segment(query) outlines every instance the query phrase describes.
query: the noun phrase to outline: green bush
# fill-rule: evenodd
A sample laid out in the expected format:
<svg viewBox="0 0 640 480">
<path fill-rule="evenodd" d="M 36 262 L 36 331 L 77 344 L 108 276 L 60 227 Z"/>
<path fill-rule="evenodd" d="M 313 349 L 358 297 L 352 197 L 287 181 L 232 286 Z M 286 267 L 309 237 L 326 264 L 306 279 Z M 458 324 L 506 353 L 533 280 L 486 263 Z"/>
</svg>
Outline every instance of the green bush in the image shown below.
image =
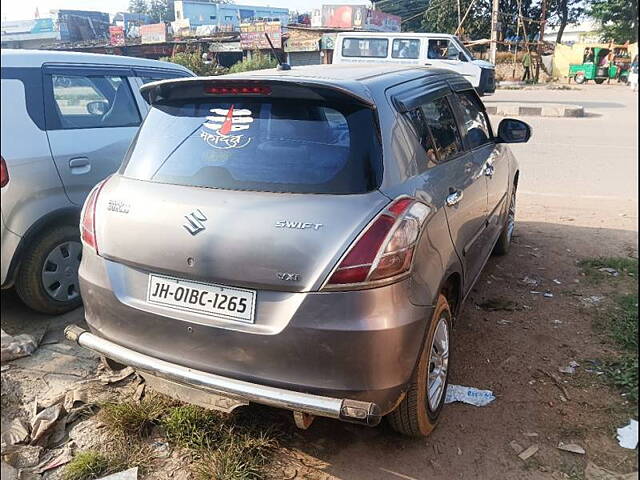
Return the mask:
<svg viewBox="0 0 640 480">
<path fill-rule="evenodd" d="M 234 73 L 266 69 L 274 68 L 277 66 L 277 62 L 271 55 L 262 53 L 258 51 L 251 53 L 251 58 L 245 58 L 241 61 L 235 64 L 229 69 L 229 73 Z"/>
<path fill-rule="evenodd" d="M 219 65 L 212 63 L 206 64 L 202 58 L 202 54 L 197 52 L 191 53 L 179 52 L 170 57 L 163 57 L 161 60 L 181 65 L 189 69 L 199 76 L 214 76 L 226 73 L 227 69 Z"/>
</svg>

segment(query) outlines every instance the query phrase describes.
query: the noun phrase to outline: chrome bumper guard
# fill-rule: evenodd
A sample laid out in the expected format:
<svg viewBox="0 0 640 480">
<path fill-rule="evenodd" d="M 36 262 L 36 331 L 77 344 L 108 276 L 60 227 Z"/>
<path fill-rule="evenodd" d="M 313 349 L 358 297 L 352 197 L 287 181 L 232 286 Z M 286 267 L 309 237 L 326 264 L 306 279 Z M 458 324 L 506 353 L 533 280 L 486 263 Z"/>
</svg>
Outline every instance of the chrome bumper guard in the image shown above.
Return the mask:
<svg viewBox="0 0 640 480">
<path fill-rule="evenodd" d="M 76 325 L 70 325 L 65 328 L 65 337 L 83 347 L 103 355 L 113 360 L 158 377 L 201 390 L 221 395 L 227 395 L 247 401 L 279 408 L 371 426 L 379 425 L 381 418 L 380 409 L 375 403 L 328 397 L 282 389 L 238 380 L 192 369 L 139 353 L 104 339 Z"/>
</svg>

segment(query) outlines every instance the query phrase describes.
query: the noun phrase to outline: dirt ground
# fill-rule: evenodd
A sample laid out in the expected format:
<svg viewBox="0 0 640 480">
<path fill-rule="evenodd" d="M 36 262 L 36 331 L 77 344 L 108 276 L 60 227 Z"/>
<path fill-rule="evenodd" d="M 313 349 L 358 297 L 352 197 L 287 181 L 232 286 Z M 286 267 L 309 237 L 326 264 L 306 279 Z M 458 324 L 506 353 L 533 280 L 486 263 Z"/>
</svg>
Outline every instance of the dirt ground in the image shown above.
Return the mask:
<svg viewBox="0 0 640 480">
<path fill-rule="evenodd" d="M 615 352 L 608 339 L 591 324 L 609 308 L 617 289 L 616 281 L 590 282 L 582 274 L 577 261 L 593 256 L 637 256 L 637 95 L 622 86 L 592 86 L 566 91 L 534 90 L 500 91 L 487 102 L 513 101 L 585 104 L 589 117 L 576 119 L 523 118 L 533 124 L 534 136 L 530 143 L 513 149 L 522 165 L 516 236 L 509 256 L 491 258 L 454 326 L 451 383 L 492 390 L 497 398 L 489 406 L 477 407 L 456 403 L 447 406 L 437 429 L 426 439 L 409 439 L 398 436 L 386 425 L 371 429 L 318 418 L 307 431 L 296 431 L 294 438 L 277 457 L 274 477 L 315 479 L 569 479 L 624 478 L 592 476 L 593 464 L 621 474 L 637 471 L 637 450 L 622 449 L 616 441 L 616 429 L 627 424 L 634 409 L 620 393 L 606 385 L 595 371 L 590 372 L 589 361 L 602 358 Z M 64 324 L 82 322 L 81 310 L 52 320 L 29 313 L 10 292 L 2 292 L 2 328 L 10 333 L 41 332 L 48 326 L 44 344 L 33 357 L 17 360 L 3 373 L 3 430 L 14 415 L 26 414 L 35 398 L 49 400 L 95 375 L 97 359 L 62 340 L 60 333 Z M 100 395 L 122 397 L 133 394 L 136 384 L 131 380 L 102 388 Z M 526 461 L 520 460 L 510 443 L 515 440 L 523 449 L 536 444 L 540 450 Z M 489 312 L 479 306 L 496 298 L 516 308 Z M 558 450 L 559 442 L 580 444 L 587 452 L 583 455 Z M 557 370 L 573 361 L 580 363 L 574 375 L 561 375 Z M 604 297 L 600 302 L 589 301 L 593 295 Z M 170 478 L 159 471 L 151 478 Z M 558 385 L 547 373 L 561 378 Z"/>
</svg>

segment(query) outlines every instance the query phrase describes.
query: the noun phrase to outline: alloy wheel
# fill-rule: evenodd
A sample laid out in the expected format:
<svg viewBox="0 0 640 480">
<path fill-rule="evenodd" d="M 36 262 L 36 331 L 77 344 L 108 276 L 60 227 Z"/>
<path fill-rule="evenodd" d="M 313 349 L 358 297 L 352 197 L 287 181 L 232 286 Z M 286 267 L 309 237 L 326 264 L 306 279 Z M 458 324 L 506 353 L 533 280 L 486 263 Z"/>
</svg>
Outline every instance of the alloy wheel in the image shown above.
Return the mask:
<svg viewBox="0 0 640 480">
<path fill-rule="evenodd" d="M 431 411 L 435 411 L 438 407 L 445 391 L 446 382 L 448 373 L 449 353 L 449 330 L 446 317 L 443 315 L 439 320 L 436 328 L 430 350 L 427 385 L 427 395 L 429 406 Z"/>
</svg>

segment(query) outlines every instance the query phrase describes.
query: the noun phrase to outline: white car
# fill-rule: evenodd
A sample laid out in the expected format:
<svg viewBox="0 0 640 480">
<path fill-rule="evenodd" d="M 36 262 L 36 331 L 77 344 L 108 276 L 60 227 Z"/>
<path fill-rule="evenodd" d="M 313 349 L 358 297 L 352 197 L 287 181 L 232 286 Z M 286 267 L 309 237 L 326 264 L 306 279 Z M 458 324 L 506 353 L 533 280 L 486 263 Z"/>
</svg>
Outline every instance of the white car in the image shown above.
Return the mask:
<svg viewBox="0 0 640 480">
<path fill-rule="evenodd" d="M 192 72 L 180 65 L 152 60 L 119 56 L 37 50 L 2 50 L 1 54 L 1 216 L 1 284 L 3 289 L 15 285 L 18 295 L 32 309 L 45 313 L 63 313 L 81 304 L 77 273 L 81 252 L 80 234 L 78 226 L 80 211 L 86 197 L 93 186 L 117 170 L 149 107 L 138 91 L 148 81 L 193 76 Z"/>
<path fill-rule="evenodd" d="M 382 63 L 403 64 L 417 66 L 428 66 L 455 71 L 460 74 L 474 86 L 480 95 L 492 94 L 495 90 L 495 66 L 489 62 L 483 60 L 475 59 L 471 53 L 456 36 L 448 34 L 430 33 L 385 33 L 363 32 L 338 33 L 336 40 L 332 63 L 336 64 L 347 63 Z"/>
</svg>

